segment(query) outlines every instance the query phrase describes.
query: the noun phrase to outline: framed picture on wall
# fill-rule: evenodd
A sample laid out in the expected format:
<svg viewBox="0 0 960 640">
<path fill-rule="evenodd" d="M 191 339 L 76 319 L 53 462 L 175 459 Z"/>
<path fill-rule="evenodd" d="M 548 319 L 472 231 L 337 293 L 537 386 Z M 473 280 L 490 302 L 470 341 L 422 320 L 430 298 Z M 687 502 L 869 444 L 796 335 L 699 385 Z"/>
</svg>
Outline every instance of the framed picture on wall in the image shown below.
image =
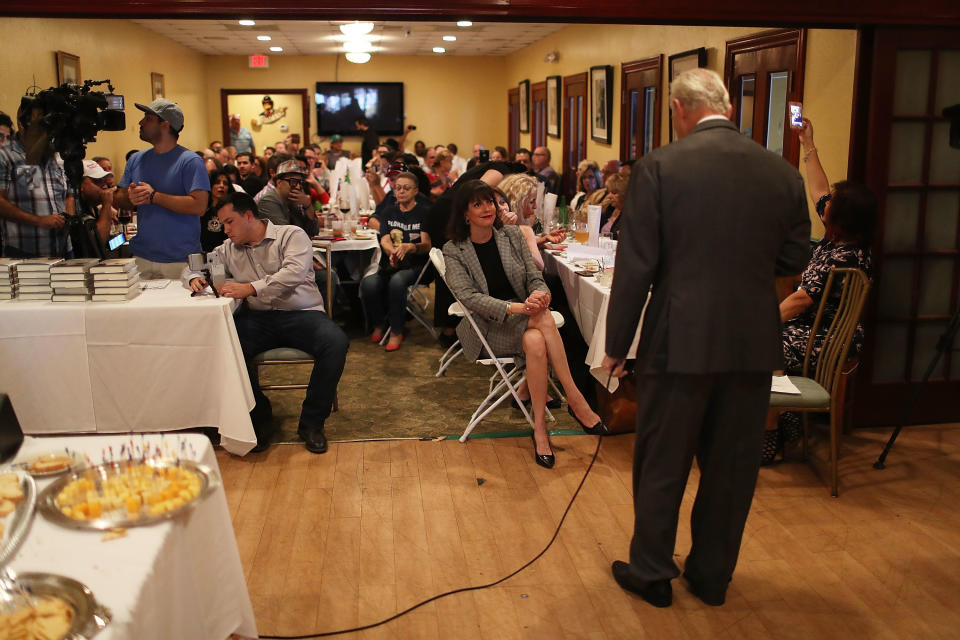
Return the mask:
<svg viewBox="0 0 960 640">
<path fill-rule="evenodd" d="M 560 138 L 561 88 L 561 77 L 558 75 L 546 77 L 546 109 L 547 113 L 546 132 L 548 136 Z"/>
<path fill-rule="evenodd" d="M 703 47 L 672 55 L 668 57 L 668 64 L 669 84 L 681 73 L 690 69 L 697 68 L 702 68 L 707 66 L 707 49 Z M 670 110 L 670 130 L 669 134 L 671 143 L 675 138 L 674 131 L 672 124 L 672 110 Z"/>
<path fill-rule="evenodd" d="M 609 144 L 611 139 L 613 67 L 608 65 L 590 67 L 591 138 L 595 141 Z"/>
<path fill-rule="evenodd" d="M 56 51 L 57 75 L 57 82 L 58 86 L 66 83 L 75 84 L 79 84 L 80 80 L 80 60 L 78 56 L 61 51 Z"/>
<path fill-rule="evenodd" d="M 529 80 L 524 80 L 519 83 L 519 130 L 523 133 L 529 133 L 530 129 L 529 119 L 530 99 L 530 84 Z"/>
<path fill-rule="evenodd" d="M 152 100 L 159 98 L 165 97 L 165 93 L 164 78 L 163 74 L 151 72 L 151 90 Z"/>
</svg>

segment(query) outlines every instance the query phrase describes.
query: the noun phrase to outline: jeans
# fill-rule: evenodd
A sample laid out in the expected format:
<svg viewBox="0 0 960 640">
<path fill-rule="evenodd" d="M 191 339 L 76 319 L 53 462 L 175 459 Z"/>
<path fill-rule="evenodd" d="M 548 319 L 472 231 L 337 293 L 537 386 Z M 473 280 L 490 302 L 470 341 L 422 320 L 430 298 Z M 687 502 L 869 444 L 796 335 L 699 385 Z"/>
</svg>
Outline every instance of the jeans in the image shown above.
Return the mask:
<svg viewBox="0 0 960 640">
<path fill-rule="evenodd" d="M 403 269 L 390 273 L 380 271 L 363 279 L 361 283 L 361 293 L 368 327 L 375 328 L 383 328 L 385 318 L 389 312 L 389 326 L 392 334 L 399 335 L 404 334 L 404 326 L 406 318 L 406 308 L 407 290 L 416 280 L 420 269 Z"/>
<path fill-rule="evenodd" d="M 285 347 L 297 349 L 311 354 L 314 359 L 314 365 L 300 414 L 300 429 L 322 428 L 326 419 L 330 414 L 337 386 L 343 370 L 349 343 L 347 336 L 324 312 L 309 310 L 275 310 L 261 311 L 244 309 L 235 315 L 236 328 L 258 407 L 269 406 L 269 402 L 260 389 L 256 366 L 252 363 L 255 356 L 271 349 Z"/>
</svg>

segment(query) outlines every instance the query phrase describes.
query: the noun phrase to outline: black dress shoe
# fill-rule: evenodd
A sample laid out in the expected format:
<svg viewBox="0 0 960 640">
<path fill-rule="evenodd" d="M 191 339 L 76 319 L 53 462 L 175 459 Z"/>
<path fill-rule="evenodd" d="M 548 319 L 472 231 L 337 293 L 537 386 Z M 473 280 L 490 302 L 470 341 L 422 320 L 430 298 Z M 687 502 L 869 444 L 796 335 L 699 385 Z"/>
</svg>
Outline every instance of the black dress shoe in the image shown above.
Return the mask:
<svg viewBox="0 0 960 640">
<path fill-rule="evenodd" d="M 710 588 L 696 580 L 691 578 L 685 571 L 682 577 L 687 581 L 690 592 L 707 604 L 711 606 L 722 606 L 725 602 L 725 598 L 726 588 L 720 589 Z"/>
<path fill-rule="evenodd" d="M 547 401 L 545 405 L 547 409 L 559 409 L 562 405 L 562 401 L 556 398 L 552 398 Z M 514 408 L 519 410 L 520 406 L 515 399 L 511 399 L 511 404 Z M 524 405 L 529 408 L 530 403 L 530 399 L 525 399 L 527 400 L 523 400 Z"/>
<path fill-rule="evenodd" d="M 250 453 L 259 453 L 264 451 L 268 449 L 271 444 L 272 436 L 268 436 L 261 439 L 258 437 L 256 445 L 251 449 Z"/>
<path fill-rule="evenodd" d="M 299 429 L 298 433 L 305 443 L 306 449 L 312 453 L 321 454 L 327 452 L 328 446 L 326 437 L 321 428 Z"/>
<path fill-rule="evenodd" d="M 608 435 L 610 432 L 608 428 L 602 420 L 599 420 L 596 424 L 591 427 L 589 427 L 580 421 L 569 404 L 568 405 L 567 410 L 570 415 L 581 427 L 585 432 L 591 435 Z"/>
<path fill-rule="evenodd" d="M 662 608 L 672 605 L 672 588 L 669 580 L 661 580 L 643 584 L 637 581 L 631 574 L 627 563 L 620 561 L 614 561 L 612 565 L 612 573 L 619 586 L 638 595 L 653 606 Z"/>
<path fill-rule="evenodd" d="M 535 460 L 538 465 L 551 470 L 555 464 L 555 456 L 553 453 L 544 455 L 537 453 L 535 437 L 531 433 L 531 439 L 533 440 L 534 448 L 534 454 Z"/>
</svg>

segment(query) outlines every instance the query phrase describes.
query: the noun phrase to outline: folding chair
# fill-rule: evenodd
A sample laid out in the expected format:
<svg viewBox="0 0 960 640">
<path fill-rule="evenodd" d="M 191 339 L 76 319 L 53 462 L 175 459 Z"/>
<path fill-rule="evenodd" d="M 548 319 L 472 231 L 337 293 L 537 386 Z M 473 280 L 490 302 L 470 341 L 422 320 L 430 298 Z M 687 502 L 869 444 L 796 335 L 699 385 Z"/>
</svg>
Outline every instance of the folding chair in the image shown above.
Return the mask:
<svg viewBox="0 0 960 640">
<path fill-rule="evenodd" d="M 439 377 L 443 376 L 446 370 L 457 356 L 462 355 L 463 351 L 458 338 L 445 352 L 439 359 L 440 366 L 434 377 Z M 462 305 L 458 302 L 454 302 L 448 308 L 448 315 L 458 317 L 464 317 Z"/>
<path fill-rule="evenodd" d="M 522 367 L 517 366 L 513 357 L 494 357 L 478 359 L 477 363 L 486 366 L 493 366 L 497 369 L 491 382 L 488 394 L 476 409 L 459 441 L 464 443 L 477 424 L 512 394 L 532 429 L 534 424 L 533 417 L 517 394 L 517 386 L 525 380 L 525 375 Z M 461 303 L 463 314 L 478 337 L 486 354 L 493 354 L 493 351 L 480 331 L 470 311 Z M 436 247 L 430 250 L 430 259 L 441 278 L 445 280 L 445 263 L 442 252 Z M 509 371 L 504 367 L 513 366 Z M 456 301 L 460 302 L 451 290 Z"/>
<path fill-rule="evenodd" d="M 429 301 L 419 288 L 428 286 L 429 282 L 422 282 L 431 264 L 428 260 L 424 265 L 414 283 L 408 287 L 406 301 L 406 311 L 412 315 L 416 320 L 422 324 L 435 340 L 437 339 L 437 333 L 435 329 L 426 318 L 425 313 Z M 384 345 L 387 341 L 392 329 L 388 327 L 383 336 L 379 344 Z"/>
<path fill-rule="evenodd" d="M 263 366 L 288 365 L 314 365 L 314 359 L 309 353 L 288 347 L 282 347 L 268 350 L 255 356 L 253 360 L 258 371 Z M 284 390 L 294 390 L 307 389 L 309 385 L 305 381 L 304 383 L 260 385 L 261 391 Z M 332 411 L 338 411 L 338 396 L 335 391 Z"/>
<path fill-rule="evenodd" d="M 789 376 L 790 381 L 801 391 L 799 395 L 784 394 L 771 392 L 770 407 L 778 410 L 803 412 L 803 432 L 802 443 L 804 459 L 807 452 L 807 412 L 827 412 L 830 419 L 830 484 L 832 497 L 838 497 L 838 471 L 839 439 L 842 428 L 842 395 L 839 391 L 851 344 L 870 286 L 869 280 L 863 271 L 853 268 L 833 268 L 829 274 L 810 334 L 801 376 Z M 813 376 L 809 378 L 810 360 L 816 335 L 822 319 L 825 306 L 836 278 L 842 278 L 840 299 L 836 313 L 826 333 Z"/>
</svg>

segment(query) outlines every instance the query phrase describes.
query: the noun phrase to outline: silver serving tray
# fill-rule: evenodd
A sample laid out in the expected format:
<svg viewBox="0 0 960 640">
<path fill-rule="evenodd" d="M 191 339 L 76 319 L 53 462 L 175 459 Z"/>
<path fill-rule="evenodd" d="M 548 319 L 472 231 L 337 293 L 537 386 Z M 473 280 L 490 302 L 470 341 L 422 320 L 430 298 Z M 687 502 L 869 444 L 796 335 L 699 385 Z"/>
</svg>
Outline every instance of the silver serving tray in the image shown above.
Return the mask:
<svg viewBox="0 0 960 640">
<path fill-rule="evenodd" d="M 3 535 L 0 539 L 0 568 L 11 560 L 25 539 L 32 523 L 37 499 L 37 491 L 34 479 L 24 471 L 14 470 L 8 472 L 17 474 L 20 478 L 20 483 L 25 497 L 18 503 L 9 518 L 4 521 L 5 529 Z"/>
<path fill-rule="evenodd" d="M 62 640 L 89 640 L 110 623 L 113 614 L 97 601 L 90 589 L 76 580 L 63 576 L 45 573 L 17 573 L 16 578 L 17 583 L 32 595 L 37 597 L 48 596 L 59 597 L 73 608 L 74 616 L 71 627 Z"/>
<path fill-rule="evenodd" d="M 92 471 L 97 478 L 105 479 L 124 470 L 128 466 L 126 462 L 105 463 L 91 467 L 76 469 L 58 479 L 41 492 L 36 507 L 49 520 L 64 527 L 88 530 L 103 530 L 150 525 L 174 519 L 194 508 L 198 502 L 210 495 L 220 484 L 216 473 L 209 467 L 192 461 L 160 460 L 148 460 L 143 463 L 156 468 L 181 467 L 197 473 L 201 480 L 201 486 L 199 495 L 176 509 L 162 514 L 152 515 L 142 513 L 138 519 L 132 519 L 123 514 L 108 513 L 99 518 L 90 520 L 77 520 L 62 513 L 56 503 L 57 496 L 68 483 Z"/>
</svg>

